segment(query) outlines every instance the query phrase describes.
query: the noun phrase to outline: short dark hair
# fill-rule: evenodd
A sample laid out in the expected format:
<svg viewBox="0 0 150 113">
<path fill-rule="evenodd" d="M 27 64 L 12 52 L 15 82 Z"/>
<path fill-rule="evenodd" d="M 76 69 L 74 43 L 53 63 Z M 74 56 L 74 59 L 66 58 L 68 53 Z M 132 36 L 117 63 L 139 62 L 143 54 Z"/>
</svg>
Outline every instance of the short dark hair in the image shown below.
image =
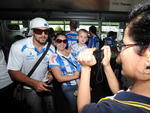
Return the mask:
<svg viewBox="0 0 150 113">
<path fill-rule="evenodd" d="M 89 27 L 89 32 L 91 32 L 95 34 L 96 34 L 97 30 L 95 26 L 93 26 L 93 25 Z"/>
<path fill-rule="evenodd" d="M 129 16 L 129 24 L 128 26 L 129 30 L 129 34 L 130 38 L 138 44 L 142 46 L 140 46 L 141 48 L 140 53 L 148 47 L 150 43 L 150 3 L 146 3 L 144 4 L 140 4 L 135 7 L 131 12 Z"/>
<path fill-rule="evenodd" d="M 62 33 L 57 33 L 55 36 L 54 40 L 56 40 L 57 37 L 61 35 L 66 37 L 67 40 L 66 34 L 65 36 L 65 33 L 60 32 Z"/>
<path fill-rule="evenodd" d="M 70 26 L 75 29 L 77 29 L 78 25 L 78 21 L 72 20 L 70 22 Z"/>
<path fill-rule="evenodd" d="M 117 34 L 117 32 L 111 31 L 109 31 L 107 35 L 107 37 L 116 36 Z"/>
</svg>

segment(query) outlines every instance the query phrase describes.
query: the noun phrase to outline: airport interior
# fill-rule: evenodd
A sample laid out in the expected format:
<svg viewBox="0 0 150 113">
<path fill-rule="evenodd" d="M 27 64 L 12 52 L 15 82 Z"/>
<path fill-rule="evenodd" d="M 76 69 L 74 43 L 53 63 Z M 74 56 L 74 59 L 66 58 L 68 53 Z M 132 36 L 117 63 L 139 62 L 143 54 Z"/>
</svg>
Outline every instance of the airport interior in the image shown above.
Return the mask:
<svg viewBox="0 0 150 113">
<path fill-rule="evenodd" d="M 136 5 L 140 3 L 146 2 L 150 2 L 150 0 L 2 0 L 0 6 L 0 44 L 4 49 L 5 58 L 7 63 L 10 48 L 13 43 L 20 38 L 27 38 L 29 30 L 29 24 L 30 20 L 36 17 L 40 17 L 44 18 L 48 21 L 49 27 L 54 29 L 55 33 L 64 32 L 69 32 L 70 29 L 69 24 L 72 19 L 78 22 L 78 26 L 77 31 L 81 29 L 85 29 L 88 31 L 90 26 L 95 26 L 97 30 L 97 33 L 101 40 L 107 37 L 107 32 L 112 31 L 117 32 L 117 36 L 116 40 L 121 43 L 125 28 L 128 24 L 128 15 L 131 9 Z M 92 93 L 92 101 L 95 102 L 104 97 L 114 95 L 110 90 L 104 73 L 100 63 L 92 68 L 93 74 L 91 82 Z M 66 102 L 60 88 L 60 84 L 55 80 L 54 85 L 55 92 L 54 96 L 56 111 L 56 113 L 66 113 Z M 118 73 L 118 78 L 122 81 L 127 82 L 126 78 L 121 78 Z M 128 83 L 124 83 L 125 90 L 128 86 Z M 112 67 L 115 60 L 115 56 L 112 60 Z M 115 70 L 115 66 L 113 69 Z"/>
</svg>

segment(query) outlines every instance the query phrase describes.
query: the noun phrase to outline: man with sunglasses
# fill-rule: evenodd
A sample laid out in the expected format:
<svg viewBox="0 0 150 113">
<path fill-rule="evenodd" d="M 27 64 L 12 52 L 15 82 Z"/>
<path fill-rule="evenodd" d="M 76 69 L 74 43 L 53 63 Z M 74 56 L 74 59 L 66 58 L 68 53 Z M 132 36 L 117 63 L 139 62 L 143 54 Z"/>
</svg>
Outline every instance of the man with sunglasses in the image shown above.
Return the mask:
<svg viewBox="0 0 150 113">
<path fill-rule="evenodd" d="M 32 36 L 25 39 L 18 41 L 13 44 L 12 44 L 9 55 L 8 63 L 8 67 L 9 73 L 12 79 L 19 82 L 24 83 L 23 88 L 25 100 L 27 107 L 25 111 L 28 113 L 54 113 L 53 99 L 51 94 L 47 92 L 50 91 L 47 89 L 48 85 L 44 82 L 51 82 L 52 78 L 51 76 L 47 76 L 47 72 L 49 63 L 49 60 L 53 52 L 52 48 L 50 47 L 47 53 L 36 69 L 30 77 L 27 76 L 27 75 L 41 56 L 45 51 L 48 44 L 47 39 L 48 41 L 49 26 L 48 22 L 44 19 L 39 17 L 35 18 L 30 21 L 30 29 L 29 34 Z M 42 93 L 42 96 L 40 92 L 45 92 L 47 93 Z M 24 112 L 23 110 L 20 112 Z"/>
</svg>

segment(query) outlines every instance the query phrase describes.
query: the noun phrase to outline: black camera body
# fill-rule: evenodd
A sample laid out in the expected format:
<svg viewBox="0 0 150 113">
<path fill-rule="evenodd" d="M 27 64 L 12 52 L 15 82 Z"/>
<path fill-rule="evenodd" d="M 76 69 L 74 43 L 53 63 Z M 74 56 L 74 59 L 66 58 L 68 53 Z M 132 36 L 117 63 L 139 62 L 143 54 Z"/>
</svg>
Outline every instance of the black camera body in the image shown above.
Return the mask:
<svg viewBox="0 0 150 113">
<path fill-rule="evenodd" d="M 98 49 L 94 51 L 93 54 L 95 56 L 96 60 L 101 62 L 104 57 L 104 50 L 102 50 Z"/>
</svg>

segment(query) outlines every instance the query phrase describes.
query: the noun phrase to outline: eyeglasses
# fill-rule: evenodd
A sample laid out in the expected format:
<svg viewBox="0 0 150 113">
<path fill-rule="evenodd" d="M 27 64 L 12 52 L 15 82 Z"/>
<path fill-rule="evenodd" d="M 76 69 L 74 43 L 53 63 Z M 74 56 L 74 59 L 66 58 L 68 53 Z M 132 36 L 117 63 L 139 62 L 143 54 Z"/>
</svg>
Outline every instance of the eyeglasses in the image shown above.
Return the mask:
<svg viewBox="0 0 150 113">
<path fill-rule="evenodd" d="M 123 44 L 117 44 L 117 48 L 118 52 L 120 52 L 128 48 L 133 47 L 139 45 L 137 44 L 125 44 L 127 45 Z"/>
<path fill-rule="evenodd" d="M 61 42 L 66 43 L 69 42 L 65 39 L 66 40 L 56 39 L 57 44 L 58 43 L 63 43 Z"/>
<path fill-rule="evenodd" d="M 40 35 L 44 32 L 47 36 L 49 32 L 49 29 L 41 30 L 43 29 L 38 29 L 34 28 L 33 31 L 35 34 L 36 34 Z"/>
</svg>

